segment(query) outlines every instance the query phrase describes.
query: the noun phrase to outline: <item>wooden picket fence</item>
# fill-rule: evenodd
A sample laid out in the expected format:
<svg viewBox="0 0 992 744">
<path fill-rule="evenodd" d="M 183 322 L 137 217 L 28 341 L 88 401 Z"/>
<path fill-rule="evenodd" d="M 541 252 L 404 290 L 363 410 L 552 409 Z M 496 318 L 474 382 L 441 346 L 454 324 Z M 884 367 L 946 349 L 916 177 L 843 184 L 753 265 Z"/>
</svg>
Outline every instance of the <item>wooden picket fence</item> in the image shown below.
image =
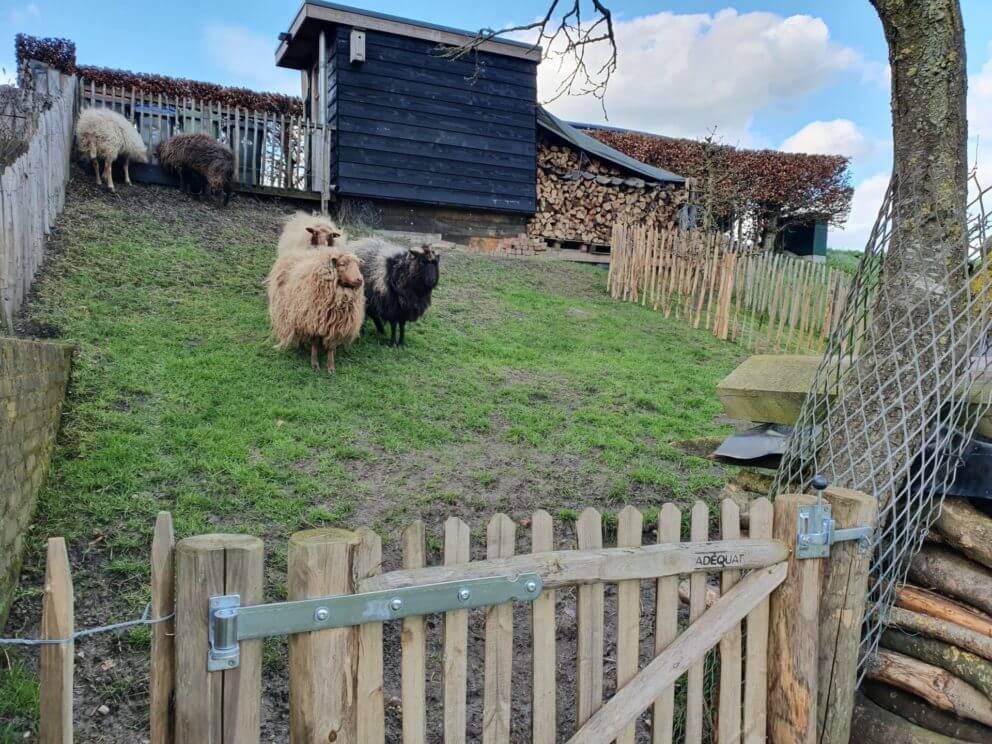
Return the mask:
<svg viewBox="0 0 992 744">
<path fill-rule="evenodd" d="M 108 107 L 118 111 L 136 125 L 146 145 L 149 162 L 156 163 L 157 145 L 177 133 L 206 133 L 232 147 L 235 160 L 235 182 L 242 187 L 252 187 L 257 190 L 321 192 L 326 168 L 319 167 L 325 150 L 324 129 L 307 117 L 252 110 L 215 101 L 150 93 L 139 88 L 99 85 L 83 77 L 78 87 L 81 108 Z"/>
<path fill-rule="evenodd" d="M 839 318 L 849 287 L 849 279 L 844 273 L 813 262 L 774 252 L 749 252 L 727 242 L 720 232 L 689 231 L 618 221 L 613 228 L 608 287 L 612 297 L 648 306 L 686 321 L 694 327 L 711 330 L 719 339 L 737 341 L 753 351 L 809 353 L 822 351 Z"/>
<path fill-rule="evenodd" d="M 670 502 L 659 511 L 655 543 L 643 544 L 643 514 L 629 505 L 618 514 L 615 547 L 604 547 L 603 519 L 595 509 L 584 509 L 574 526 L 575 542 L 556 546 L 553 517 L 539 510 L 525 520 L 530 540 L 519 539 L 515 522 L 499 513 L 487 523 L 485 559 L 472 561 L 470 526 L 453 516 L 444 523 L 442 562 L 428 567 L 425 524 L 416 520 L 402 531 L 403 569 L 382 573 L 382 542 L 372 530 L 315 529 L 293 534 L 286 554 L 289 601 L 537 573 L 543 581 L 543 593 L 525 609 L 532 621 L 516 627 L 511 603 L 485 608 L 485 664 L 469 666 L 469 609 L 444 612 L 442 642 L 429 644 L 424 615 L 401 618 L 401 659 L 383 657 L 383 622 L 292 634 L 289 638 L 289 742 L 384 743 L 388 733 L 383 687 L 399 678 L 403 743 L 427 742 L 427 720 L 443 718 L 443 741 L 520 742 L 521 732 L 510 728 L 514 710 L 531 708 L 530 740 L 539 744 L 651 741 L 720 742 L 814 742 L 819 726 L 826 744 L 846 743 L 853 692 L 868 557 L 837 545 L 830 560 L 795 559 L 797 512 L 812 496 L 782 495 L 773 504 L 762 497 L 750 503 L 745 521 L 733 500 L 721 503 L 719 535 L 711 540 L 709 507 L 698 501 L 688 515 L 689 535 L 682 536 L 683 513 Z M 238 668 L 208 673 L 208 600 L 214 596 L 238 594 L 242 606 L 264 603 L 262 540 L 246 535 L 200 535 L 174 543 L 171 516 L 163 511 L 156 522 L 151 557 L 152 618 L 172 618 L 152 626 L 149 732 L 152 744 L 259 743 L 262 687 L 262 640 L 242 640 Z M 41 647 L 41 743 L 72 742 L 73 652 L 72 642 Z M 73 592 L 64 540 L 50 539 L 41 628 L 45 639 L 67 639 L 73 633 Z M 865 519 L 869 497 L 837 489 L 830 497 L 841 527 Z M 616 584 L 615 677 L 606 673 L 605 584 Z M 574 605 L 576 633 L 574 664 L 559 659 L 557 620 Z M 709 703 L 704 693 L 704 660 L 714 647 L 719 655 L 719 687 Z M 444 703 L 429 712 L 426 680 L 440 659 Z M 468 694 L 482 689 L 482 730 L 469 730 Z M 643 583 L 652 588 L 653 631 L 642 631 Z M 530 658 L 514 659 L 514 633 L 530 634 Z M 559 674 L 575 677 L 575 700 L 559 700 Z M 530 685 L 511 686 L 514 665 L 530 662 Z M 684 674 L 684 706 L 676 715 L 675 686 Z M 689 606 L 688 623 L 680 622 L 680 594 Z M 618 689 L 604 701 L 604 677 Z M 643 665 L 641 648 L 654 650 Z"/>
</svg>

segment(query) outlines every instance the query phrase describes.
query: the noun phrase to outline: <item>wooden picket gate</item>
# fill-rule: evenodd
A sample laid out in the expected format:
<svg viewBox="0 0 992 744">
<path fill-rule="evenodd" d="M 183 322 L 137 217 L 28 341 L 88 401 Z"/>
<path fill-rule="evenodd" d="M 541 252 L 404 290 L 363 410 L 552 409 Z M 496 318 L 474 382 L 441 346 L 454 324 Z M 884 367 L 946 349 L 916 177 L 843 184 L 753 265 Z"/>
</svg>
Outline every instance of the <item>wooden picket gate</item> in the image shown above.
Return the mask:
<svg viewBox="0 0 992 744">
<path fill-rule="evenodd" d="M 811 742 L 816 741 L 818 680 L 830 668 L 821 697 L 819 729 L 833 725 L 823 714 L 846 704 L 835 694 L 846 685 L 843 659 L 818 656 L 818 631 L 822 637 L 821 579 L 830 587 L 830 561 L 795 559 L 797 513 L 812 497 L 788 495 L 751 502 L 743 535 L 739 507 L 731 500 L 722 502 L 719 540 L 710 541 L 708 506 L 698 501 L 691 510 L 689 542 L 681 541 L 682 511 L 668 503 L 660 510 L 655 544 L 642 545 L 643 515 L 629 505 L 618 514 L 617 547 L 603 547 L 602 519 L 594 508 L 583 511 L 575 524 L 576 548 L 555 550 L 552 516 L 539 510 L 529 518 L 530 553 L 517 554 L 517 524 L 497 513 L 487 525 L 485 560 L 470 561 L 470 529 L 461 519 L 449 518 L 443 526 L 443 564 L 427 567 L 425 525 L 415 521 L 402 532 L 403 568 L 381 574 L 381 539 L 371 530 L 314 529 L 291 536 L 287 555 L 288 600 L 383 592 L 494 577 L 540 576 L 544 589 L 531 605 L 532 683 L 529 690 L 512 688 L 514 618 L 511 603 L 486 608 L 484 668 L 468 668 L 468 609 L 445 612 L 441 650 L 444 742 L 510 742 L 513 705 L 531 704 L 533 742 L 632 743 L 648 735 L 641 715 L 650 709 L 650 742 L 673 742 L 676 681 L 685 673 L 684 742 L 704 742 L 704 656 L 719 646 L 719 688 L 708 717 L 715 721 L 710 739 L 721 742 Z M 152 617 L 165 617 L 174 605 L 175 621 L 153 625 L 150 677 L 150 728 L 152 744 L 248 744 L 259 741 L 262 688 L 262 640 L 241 640 L 239 666 L 226 671 L 207 671 L 210 597 L 237 594 L 243 607 L 263 604 L 263 542 L 243 535 L 201 535 L 174 543 L 170 515 L 159 514 L 152 551 Z M 385 742 L 383 622 L 289 635 L 290 742 Z M 423 614 L 401 619 L 400 683 L 403 744 L 426 741 L 428 646 Z M 43 647 L 41 742 L 71 742 L 73 648 L 71 644 Z M 574 586 L 576 590 L 575 730 L 563 731 L 557 716 L 556 590 Z M 51 540 L 42 626 L 49 638 L 62 638 L 72 632 L 71 582 L 61 538 Z M 617 583 L 616 694 L 604 702 L 604 587 Z M 652 582 L 654 597 L 653 660 L 640 668 L 642 582 Z M 847 582 L 840 609 L 848 624 L 859 615 L 856 561 L 843 560 L 834 573 Z M 467 731 L 467 693 L 471 676 L 481 677 L 483 693 L 482 731 Z M 689 603 L 689 625 L 679 634 L 679 594 Z M 828 626 L 829 642 L 839 650 L 843 634 Z M 707 574 L 716 574 L 720 583 L 708 583 Z"/>
</svg>

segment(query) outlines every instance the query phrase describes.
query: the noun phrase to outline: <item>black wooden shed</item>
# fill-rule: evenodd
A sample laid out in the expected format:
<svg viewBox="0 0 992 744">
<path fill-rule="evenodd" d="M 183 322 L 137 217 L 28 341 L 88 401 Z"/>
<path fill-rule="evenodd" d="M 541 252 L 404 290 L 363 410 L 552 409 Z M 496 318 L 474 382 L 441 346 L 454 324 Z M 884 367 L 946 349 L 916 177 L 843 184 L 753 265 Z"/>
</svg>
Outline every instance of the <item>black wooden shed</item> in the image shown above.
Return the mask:
<svg viewBox="0 0 992 744">
<path fill-rule="evenodd" d="M 445 53 L 475 40 L 474 33 L 347 7 L 319 0 L 305 0 L 276 51 L 276 65 L 302 71 L 302 93 L 311 117 L 331 130 L 326 166 L 332 191 L 338 199 L 368 199 L 387 202 L 395 212 L 397 204 L 436 206 L 433 223 L 452 221 L 452 210 L 471 212 L 475 221 L 489 214 L 489 225 L 504 225 L 502 232 L 519 232 L 536 207 L 536 73 L 541 48 L 505 39 L 488 39 L 467 55 L 455 60 Z"/>
</svg>

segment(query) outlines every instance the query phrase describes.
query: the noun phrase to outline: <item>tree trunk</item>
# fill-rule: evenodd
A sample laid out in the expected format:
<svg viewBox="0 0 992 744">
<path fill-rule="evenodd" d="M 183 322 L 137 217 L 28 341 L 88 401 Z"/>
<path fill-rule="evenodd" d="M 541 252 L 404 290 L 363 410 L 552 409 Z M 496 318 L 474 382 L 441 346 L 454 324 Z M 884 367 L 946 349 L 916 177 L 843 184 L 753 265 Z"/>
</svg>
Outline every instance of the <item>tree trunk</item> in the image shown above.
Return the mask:
<svg viewBox="0 0 992 744">
<path fill-rule="evenodd" d="M 970 561 L 957 551 L 925 542 L 923 548 L 911 561 L 908 578 L 914 583 L 923 587 L 932 589 L 941 594 L 952 597 L 986 612 L 992 612 L 992 572 L 981 565 Z"/>
<path fill-rule="evenodd" d="M 867 673 L 868 678 L 886 683 L 917 695 L 938 708 L 992 727 L 992 700 L 974 687 L 942 669 L 899 653 L 881 648 L 869 663 Z"/>
<path fill-rule="evenodd" d="M 886 622 L 891 627 L 899 627 L 911 632 L 925 635 L 963 649 L 992 662 L 992 637 L 983 634 L 940 618 L 915 612 L 899 607 L 890 607 L 886 617 Z"/>
<path fill-rule="evenodd" d="M 881 509 L 893 498 L 914 452 L 920 449 L 936 405 L 933 390 L 949 391 L 953 381 L 946 373 L 957 354 L 948 354 L 949 339 L 934 339 L 934 327 L 950 326 L 952 313 L 933 318 L 950 292 L 964 284 L 966 254 L 967 144 L 965 47 L 959 0 L 871 0 L 880 18 L 888 46 L 892 77 L 894 211 L 890 238 L 870 326 L 861 347 L 856 381 L 840 391 L 827 429 L 834 442 L 825 472 L 834 484 L 875 494 Z M 863 427 L 848 426 L 846 411 L 857 411 L 857 420 L 868 422 Z"/>
<path fill-rule="evenodd" d="M 891 686 L 872 680 L 865 680 L 861 688 L 864 695 L 881 708 L 927 730 L 965 741 L 978 743 L 992 741 L 992 728 L 959 717 L 935 708 L 916 696 Z M 887 744 L 896 744 L 899 739 L 890 739 Z"/>
<path fill-rule="evenodd" d="M 964 740 L 949 737 L 920 727 L 878 706 L 861 694 L 857 694 L 855 701 L 851 742 L 862 744 L 961 744 Z"/>
<path fill-rule="evenodd" d="M 918 636 L 913 636 L 899 630 L 887 629 L 882 634 L 881 645 L 943 669 L 973 686 L 992 699 L 992 664 L 980 657 L 940 641 Z"/>
<path fill-rule="evenodd" d="M 992 568 L 992 518 L 975 508 L 964 499 L 946 499 L 936 525 L 938 532 L 943 535 L 947 542 L 960 550 L 969 558 L 979 562 L 988 568 Z M 992 597 L 986 598 L 992 603 Z"/>
</svg>

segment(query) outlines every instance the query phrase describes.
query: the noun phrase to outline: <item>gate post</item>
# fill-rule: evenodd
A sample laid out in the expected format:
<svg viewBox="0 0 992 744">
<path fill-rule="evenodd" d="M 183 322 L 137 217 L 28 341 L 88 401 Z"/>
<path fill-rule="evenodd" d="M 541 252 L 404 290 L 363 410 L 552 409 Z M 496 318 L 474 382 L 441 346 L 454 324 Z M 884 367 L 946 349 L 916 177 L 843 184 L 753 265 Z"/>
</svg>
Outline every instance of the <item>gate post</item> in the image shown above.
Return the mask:
<svg viewBox="0 0 992 744">
<path fill-rule="evenodd" d="M 822 559 L 798 560 L 796 556 L 798 514 L 800 506 L 816 504 L 816 498 L 807 495 L 783 494 L 775 499 L 773 536 L 789 547 L 788 576 L 770 596 L 770 624 L 768 650 L 768 739 L 771 744 L 815 744 L 816 726 L 819 601 L 823 567 Z"/>
<path fill-rule="evenodd" d="M 176 594 L 175 641 L 176 679 L 175 706 L 176 744 L 258 744 L 260 735 L 261 671 L 262 640 L 242 641 L 239 667 L 229 671 L 207 672 L 208 651 L 209 597 L 238 593 L 242 606 L 263 602 L 263 544 L 259 538 L 243 535 L 212 534 L 187 538 L 177 543 L 175 554 Z"/>
<path fill-rule="evenodd" d="M 860 547 L 857 541 L 842 541 L 834 544 L 826 564 L 819 615 L 820 621 L 817 722 L 818 744 L 848 744 L 854 703 L 855 686 L 871 552 Z M 874 526 L 877 510 L 876 500 L 865 493 L 832 486 L 823 492 L 824 500 L 830 504 L 836 529 L 856 528 L 866 524 Z"/>
<path fill-rule="evenodd" d="M 351 744 L 357 741 L 357 713 L 358 627 L 347 627 L 295 634 L 289 637 L 289 670 L 290 744 Z M 287 579 L 288 599 L 292 601 L 337 594 L 354 593 L 352 562 L 361 537 L 355 532 L 329 528 L 300 531 L 291 536 L 288 551 Z"/>
</svg>

